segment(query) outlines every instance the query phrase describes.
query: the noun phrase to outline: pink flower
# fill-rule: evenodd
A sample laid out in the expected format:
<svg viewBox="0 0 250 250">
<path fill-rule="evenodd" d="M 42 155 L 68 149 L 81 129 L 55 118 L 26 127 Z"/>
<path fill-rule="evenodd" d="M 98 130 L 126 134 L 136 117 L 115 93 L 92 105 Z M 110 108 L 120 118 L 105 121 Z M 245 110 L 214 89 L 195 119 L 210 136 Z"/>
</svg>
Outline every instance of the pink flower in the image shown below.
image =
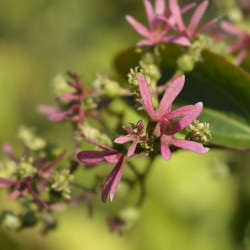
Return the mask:
<svg viewBox="0 0 250 250">
<path fill-rule="evenodd" d="M 188 27 L 186 27 L 183 21 L 181 13 L 181 10 L 177 0 L 169 0 L 169 7 L 175 21 L 176 25 L 172 25 L 172 28 L 181 36 L 183 36 L 189 39 L 189 40 L 193 38 L 194 37 L 208 26 L 213 23 L 217 19 L 213 19 L 207 22 L 197 31 L 195 31 L 208 5 L 208 1 L 203 1 L 196 9 L 192 17 Z M 171 23 L 168 24 L 171 25 Z"/>
<path fill-rule="evenodd" d="M 47 204 L 39 198 L 39 197 L 32 188 L 34 177 L 38 177 L 43 179 L 42 181 L 50 176 L 51 173 L 48 172 L 51 168 L 52 167 L 65 156 L 66 152 L 67 151 L 64 151 L 56 158 L 47 165 L 45 165 L 43 161 L 39 161 L 39 160 L 34 164 L 35 166 L 38 170 L 37 175 L 33 176 L 29 176 L 25 178 L 22 180 L 14 180 L 6 178 L 0 178 L 0 182 L 1 188 L 8 187 L 16 186 L 17 188 L 9 195 L 8 199 L 11 200 L 15 199 L 21 195 L 22 196 L 26 196 L 28 192 L 32 195 L 34 199 L 37 204 L 44 208 L 47 208 Z M 4 153 L 8 153 L 6 155 L 11 159 L 13 159 L 13 153 L 11 148 L 9 145 L 5 144 L 3 148 L 4 148 Z M 39 181 L 41 184 L 41 179 L 38 179 L 38 186 L 37 188 L 41 193 L 41 189 L 39 187 Z M 15 163 L 18 164 L 19 161 L 15 159 Z M 42 190 L 43 192 L 45 188 L 45 186 Z M 8 154 L 11 153 L 10 155 Z"/>
<path fill-rule="evenodd" d="M 85 116 L 88 115 L 96 119 L 99 119 L 96 116 L 91 114 L 82 107 L 82 104 L 86 96 L 94 92 L 94 90 L 92 89 L 87 89 L 83 87 L 83 84 L 82 77 L 72 73 L 69 73 L 69 76 L 76 82 L 67 81 L 68 85 L 72 87 L 75 91 L 74 93 L 65 93 L 64 95 L 57 97 L 57 100 L 60 104 L 60 102 L 64 101 L 68 102 L 68 106 L 67 110 L 63 110 L 60 108 L 52 106 L 42 105 L 38 107 L 38 112 L 48 117 L 50 121 L 54 122 L 58 122 L 62 121 L 66 119 L 71 121 L 75 123 L 83 123 L 85 120 Z"/>
<path fill-rule="evenodd" d="M 128 157 L 132 155 L 135 151 L 137 145 L 139 141 L 145 141 L 147 140 L 147 136 L 141 136 L 141 134 L 144 128 L 144 123 L 145 122 L 141 121 L 138 126 L 136 132 L 132 129 L 126 126 L 123 127 L 123 129 L 130 135 L 126 136 L 121 136 L 117 138 L 116 138 L 114 142 L 119 144 L 123 144 L 130 141 L 134 141 L 133 142 L 129 149 L 127 153 Z M 134 125 L 136 124 L 132 123 L 131 122 L 132 126 L 136 126 Z"/>
<path fill-rule="evenodd" d="M 154 110 L 150 92 L 148 84 L 144 76 L 140 72 L 137 76 L 140 91 L 142 99 L 142 103 L 151 120 L 155 122 L 161 122 L 161 151 L 162 155 L 165 160 L 169 160 L 171 155 L 170 149 L 168 148 L 167 144 L 170 144 L 194 151 L 195 152 L 200 152 L 204 153 L 208 150 L 204 148 L 201 144 L 193 142 L 174 139 L 173 140 L 171 136 L 183 129 L 194 121 L 200 114 L 202 110 L 203 106 L 201 102 L 194 105 L 190 105 L 184 106 L 175 110 L 171 111 L 172 107 L 172 103 L 184 86 L 185 78 L 184 74 L 172 82 L 165 92 L 157 110 Z M 170 130 L 166 132 L 167 127 L 171 124 L 175 124 Z M 171 120 L 179 117 L 184 117 L 179 120 Z"/>
<path fill-rule="evenodd" d="M 109 198 L 111 202 L 112 202 L 122 175 L 123 168 L 127 158 L 127 155 L 119 152 L 119 151 L 97 142 L 89 138 L 85 135 L 83 134 L 84 137 L 89 141 L 105 149 L 105 151 L 91 151 L 93 150 L 82 151 L 77 154 L 77 157 L 79 161 L 85 164 L 94 164 L 102 162 L 107 162 L 111 164 L 116 164 L 116 165 L 110 174 L 105 181 L 103 186 L 102 193 L 102 198 L 103 202 L 105 202 L 107 198 L 107 197 L 109 193 Z"/>
<path fill-rule="evenodd" d="M 168 144 L 195 152 L 196 153 L 202 154 L 206 153 L 210 150 L 209 149 L 204 147 L 201 143 L 199 143 L 191 141 L 178 139 L 173 139 L 172 136 L 180 131 L 192 123 L 200 114 L 202 110 L 203 106 L 201 102 L 194 105 L 197 107 L 197 111 L 184 116 L 181 120 L 177 121 L 173 126 L 173 127 L 168 130 L 167 131 L 168 124 L 164 123 L 162 124 L 161 129 L 161 152 L 162 156 L 166 161 L 170 160 L 171 156 L 171 152 L 168 146 Z"/>
<path fill-rule="evenodd" d="M 24 196 L 26 196 L 29 191 L 31 195 L 32 195 L 37 204 L 44 208 L 48 207 L 47 206 L 38 196 L 34 191 L 31 186 L 30 181 L 31 183 L 32 178 L 30 175 L 23 180 L 13 180 L 5 178 L 0 178 L 0 184 L 4 186 L 5 187 L 17 186 L 18 188 L 11 193 L 8 198 L 10 200 L 12 200 L 16 198 L 21 195 Z"/>
<path fill-rule="evenodd" d="M 238 50 L 239 52 L 237 56 L 236 57 L 236 63 L 240 65 L 248 54 L 250 50 L 250 34 L 237 28 L 228 22 L 223 22 L 222 24 L 222 28 L 228 33 L 232 35 L 240 38 L 240 41 L 234 43 L 230 46 L 229 46 L 228 50 L 230 53 Z"/>
<path fill-rule="evenodd" d="M 184 116 L 197 111 L 197 106 L 195 105 L 190 105 L 179 108 L 173 111 L 171 111 L 172 103 L 177 96 L 181 91 L 184 85 L 185 81 L 185 76 L 183 75 L 174 80 L 166 90 L 157 110 L 156 111 L 154 110 L 151 95 L 148 84 L 145 78 L 142 74 L 138 73 L 137 76 L 140 91 L 142 99 L 142 103 L 151 120 L 155 122 L 161 122 L 168 123 L 169 125 L 169 120 L 175 118 L 182 116 Z"/>
<path fill-rule="evenodd" d="M 150 29 L 148 29 L 132 17 L 128 15 L 127 14 L 126 19 L 139 34 L 146 38 L 146 40 L 140 40 L 137 44 L 138 46 L 145 45 L 152 45 L 157 43 L 161 43 L 170 42 L 177 43 L 185 46 L 189 46 L 190 44 L 189 40 L 182 36 L 165 36 L 166 34 L 171 28 L 168 24 L 164 23 L 159 17 L 163 16 L 165 11 L 165 1 L 163 0 L 156 0 L 155 8 L 154 10 L 149 0 L 144 0 L 144 4 Z"/>
</svg>

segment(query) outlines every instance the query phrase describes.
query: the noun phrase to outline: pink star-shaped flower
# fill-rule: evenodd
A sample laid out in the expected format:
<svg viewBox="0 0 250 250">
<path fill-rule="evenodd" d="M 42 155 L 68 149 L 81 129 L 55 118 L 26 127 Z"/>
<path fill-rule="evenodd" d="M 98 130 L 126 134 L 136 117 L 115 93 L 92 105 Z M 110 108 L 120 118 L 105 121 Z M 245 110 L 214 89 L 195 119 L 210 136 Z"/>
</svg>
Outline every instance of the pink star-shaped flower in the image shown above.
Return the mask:
<svg viewBox="0 0 250 250">
<path fill-rule="evenodd" d="M 190 44 L 189 40 L 182 36 L 165 36 L 166 34 L 171 28 L 168 24 L 166 24 L 162 21 L 160 17 L 164 15 L 165 9 L 165 1 L 163 0 L 156 0 L 155 9 L 154 9 L 149 1 L 150 0 L 144 0 L 144 4 L 147 15 L 147 17 L 149 25 L 149 29 L 148 29 L 132 17 L 128 15 L 127 14 L 126 19 L 133 27 L 139 34 L 146 38 L 146 40 L 140 40 L 137 44 L 138 46 L 145 45 L 153 45 L 157 43 L 161 43 L 170 42 L 177 43 L 185 46 L 189 46 Z"/>
<path fill-rule="evenodd" d="M 144 128 L 144 123 L 145 122 L 141 121 L 138 126 L 136 132 L 132 129 L 126 126 L 123 127 L 123 129 L 130 135 L 126 136 L 121 136 L 117 138 L 116 138 L 114 142 L 119 144 L 123 144 L 130 141 L 134 141 L 133 142 L 129 149 L 127 153 L 128 157 L 132 155 L 135 151 L 137 145 L 139 141 L 145 141 L 147 140 L 147 136 L 141 136 L 141 134 Z M 133 123 L 131 124 L 135 126 Z"/>
<path fill-rule="evenodd" d="M 239 66 L 241 64 L 250 51 L 250 34 L 237 28 L 228 22 L 223 22 L 222 24 L 222 28 L 229 34 L 240 38 L 240 41 L 236 42 L 229 46 L 228 50 L 230 53 L 238 50 L 239 52 L 236 57 L 236 62 Z"/>
<path fill-rule="evenodd" d="M 169 160 L 171 155 L 170 149 L 166 144 L 170 144 L 194 151 L 195 152 L 200 152 L 205 153 L 206 149 L 201 144 L 182 140 L 172 139 L 172 136 L 193 122 L 200 114 L 202 110 L 203 106 L 201 102 L 194 105 L 189 105 L 181 107 L 175 110 L 171 111 L 173 102 L 184 86 L 185 78 L 184 74 L 172 82 L 165 92 L 157 110 L 154 110 L 150 92 L 148 84 L 144 76 L 140 72 L 137 76 L 140 91 L 142 99 L 142 103 L 151 120 L 155 122 L 161 122 L 161 151 L 162 155 L 165 160 Z M 166 131 L 167 127 L 171 124 L 175 124 L 167 133 Z M 180 117 L 184 117 L 179 120 L 171 120 Z M 196 150 L 194 147 L 196 144 Z"/>
<path fill-rule="evenodd" d="M 103 186 L 102 193 L 102 198 L 103 202 L 105 202 L 107 198 L 107 197 L 109 193 L 109 198 L 111 202 L 112 202 L 122 175 L 123 168 L 127 158 L 127 154 L 120 153 L 120 152 L 114 149 L 95 141 L 92 139 L 83 134 L 84 137 L 89 141 L 105 149 L 105 151 L 94 151 L 92 150 L 82 151 L 77 154 L 77 159 L 81 162 L 85 164 L 94 164 L 102 162 L 107 162 L 111 164 L 116 164 L 116 165 L 110 174 L 105 181 Z"/>
<path fill-rule="evenodd" d="M 175 24 L 171 27 L 181 36 L 183 36 L 190 40 L 207 27 L 213 23 L 217 19 L 212 19 L 204 24 L 198 31 L 195 31 L 208 5 L 208 1 L 203 1 L 196 9 L 192 17 L 188 27 L 186 27 L 182 18 L 181 9 L 178 3 L 178 0 L 169 0 L 169 7 L 175 21 Z M 171 26 L 171 22 L 170 24 L 167 19 L 166 21 Z"/>
</svg>

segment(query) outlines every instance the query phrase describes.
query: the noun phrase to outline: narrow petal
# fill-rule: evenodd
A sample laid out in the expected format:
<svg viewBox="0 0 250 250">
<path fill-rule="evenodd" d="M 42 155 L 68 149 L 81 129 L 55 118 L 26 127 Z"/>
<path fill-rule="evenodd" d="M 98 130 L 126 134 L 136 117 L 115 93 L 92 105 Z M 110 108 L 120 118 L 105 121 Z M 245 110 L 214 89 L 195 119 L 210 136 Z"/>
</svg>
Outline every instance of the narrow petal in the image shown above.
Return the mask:
<svg viewBox="0 0 250 250">
<path fill-rule="evenodd" d="M 59 112 L 61 113 L 56 113 L 49 115 L 49 120 L 53 122 L 59 122 L 65 119 L 67 115 L 67 112 Z"/>
<path fill-rule="evenodd" d="M 21 195 L 21 191 L 18 189 L 17 189 L 12 192 L 10 194 L 7 199 L 9 200 L 13 200 L 20 196 Z"/>
<path fill-rule="evenodd" d="M 138 126 L 137 129 L 137 130 L 136 134 L 139 135 L 141 134 L 144 128 L 144 123 L 145 122 L 141 121 Z"/>
<path fill-rule="evenodd" d="M 246 33 L 239 29 L 234 26 L 228 22 L 223 22 L 222 24 L 222 28 L 228 33 L 234 36 L 244 37 Z"/>
<path fill-rule="evenodd" d="M 123 144 L 130 141 L 133 141 L 133 137 L 131 136 L 119 136 L 121 137 L 117 137 L 114 142 L 119 144 Z"/>
<path fill-rule="evenodd" d="M 110 201 L 112 202 L 113 199 L 121 177 L 123 169 L 124 164 L 126 160 L 126 157 L 122 157 L 105 181 L 102 191 L 102 201 L 105 202 L 110 191 Z"/>
<path fill-rule="evenodd" d="M 139 137 L 137 137 L 133 142 L 131 146 L 129 147 L 127 155 L 130 156 L 134 153 L 139 140 Z"/>
<path fill-rule="evenodd" d="M 165 12 L 166 7 L 165 0 L 156 0 L 155 5 L 155 11 L 156 15 L 163 15 Z"/>
<path fill-rule="evenodd" d="M 242 50 L 236 57 L 236 61 L 237 65 L 240 65 L 246 57 L 248 55 L 248 51 L 246 50 Z"/>
<path fill-rule="evenodd" d="M 131 135 L 135 133 L 134 130 L 126 126 L 121 127 L 129 134 L 131 134 Z"/>
<path fill-rule="evenodd" d="M 92 139 L 88 137 L 83 133 L 81 134 L 89 141 L 101 147 L 114 152 L 118 152 L 118 151 L 110 147 L 95 141 L 95 140 Z"/>
<path fill-rule="evenodd" d="M 66 150 L 62 152 L 57 158 L 52 161 L 45 167 L 41 169 L 41 172 L 45 172 L 47 171 L 52 167 L 58 162 L 65 156 L 67 151 Z"/>
<path fill-rule="evenodd" d="M 183 75 L 173 81 L 170 86 L 169 86 L 165 92 L 163 97 L 156 112 L 162 118 L 166 110 L 172 103 L 177 96 L 179 94 L 183 87 L 185 82 L 185 76 Z"/>
<path fill-rule="evenodd" d="M 8 179 L 6 178 L 1 178 L 0 176 L 0 184 L 2 184 L 6 186 L 14 186 L 22 184 L 21 183 L 21 181 Z"/>
<path fill-rule="evenodd" d="M 59 113 L 61 110 L 57 107 L 53 106 L 42 105 L 38 106 L 37 111 L 38 109 L 38 112 L 44 115 L 50 115 L 55 113 Z"/>
<path fill-rule="evenodd" d="M 184 149 L 189 150 L 196 153 L 203 154 L 208 152 L 209 150 L 210 149 L 205 147 L 200 143 L 195 142 L 191 141 L 178 139 L 171 139 L 170 142 L 170 144 Z"/>
<path fill-rule="evenodd" d="M 242 48 L 244 48 L 244 44 L 241 40 L 241 42 L 237 42 L 232 44 L 232 45 L 229 46 L 228 51 L 230 53 L 231 53 Z"/>
<path fill-rule="evenodd" d="M 188 31 L 190 34 L 194 34 L 194 32 L 202 17 L 204 13 L 207 8 L 208 4 L 208 1 L 205 1 L 201 3 L 196 9 L 191 19 L 190 23 L 188 27 Z"/>
<path fill-rule="evenodd" d="M 191 3 L 186 5 L 182 8 L 181 9 L 181 13 L 184 13 L 196 6 L 196 3 Z"/>
<path fill-rule="evenodd" d="M 108 156 L 104 156 L 104 159 L 110 164 L 114 164 L 118 163 L 121 158 L 123 155 L 119 153 L 119 154 L 110 155 Z"/>
<path fill-rule="evenodd" d="M 180 30 L 184 30 L 186 29 L 182 18 L 180 8 L 178 2 L 178 0 L 169 0 L 169 7 L 174 19 Z"/>
<path fill-rule="evenodd" d="M 170 160 L 171 156 L 171 152 L 167 144 L 168 143 L 166 143 L 163 141 L 161 141 L 161 154 L 164 160 L 166 161 Z"/>
<path fill-rule="evenodd" d="M 180 121 L 176 122 L 172 128 L 165 133 L 170 136 L 171 136 L 175 134 L 183 129 L 192 123 L 200 114 L 203 108 L 203 104 L 200 102 L 194 105 L 198 108 L 197 109 L 193 111 L 193 112 L 189 114 L 184 116 Z"/>
<path fill-rule="evenodd" d="M 77 159 L 81 162 L 85 164 L 94 164 L 99 163 L 105 161 L 104 155 L 105 156 L 107 156 L 115 154 L 114 152 L 102 151 L 82 151 L 77 154 Z"/>
<path fill-rule="evenodd" d="M 65 93 L 65 94 L 57 98 L 58 101 L 69 101 L 69 102 L 77 100 L 79 97 L 78 95 L 71 93 Z"/>
<path fill-rule="evenodd" d="M 149 116 L 151 117 L 151 116 L 154 112 L 154 110 L 151 95 L 148 84 L 145 78 L 142 74 L 138 73 L 137 76 L 139 88 L 141 95 L 141 96 L 143 100 L 144 107 Z"/>
<path fill-rule="evenodd" d="M 42 207 L 44 208 L 48 208 L 47 207 L 46 203 L 43 202 L 33 190 L 29 183 L 26 184 L 28 190 L 33 197 L 36 203 Z"/>
<path fill-rule="evenodd" d="M 187 115 L 191 113 L 192 113 L 198 109 L 197 106 L 193 105 L 186 105 L 188 106 L 184 106 L 173 111 L 170 111 L 172 112 L 166 114 L 167 119 L 171 119 Z"/>
<path fill-rule="evenodd" d="M 144 0 L 144 4 L 146 12 L 149 25 L 152 31 L 153 27 L 153 22 L 155 18 L 155 15 L 152 5 L 149 0 Z"/>
<path fill-rule="evenodd" d="M 201 32 L 206 28 L 211 25 L 217 21 L 217 19 L 212 19 L 210 20 L 203 25 L 202 24 L 201 28 L 198 29 L 196 33 L 195 31 L 195 34 L 192 36 L 195 36 Z"/>
<path fill-rule="evenodd" d="M 126 18 L 126 19 L 133 27 L 139 34 L 147 38 L 148 37 L 150 33 L 148 29 L 143 26 L 142 24 L 137 21 L 132 17 L 127 15 Z"/>
</svg>

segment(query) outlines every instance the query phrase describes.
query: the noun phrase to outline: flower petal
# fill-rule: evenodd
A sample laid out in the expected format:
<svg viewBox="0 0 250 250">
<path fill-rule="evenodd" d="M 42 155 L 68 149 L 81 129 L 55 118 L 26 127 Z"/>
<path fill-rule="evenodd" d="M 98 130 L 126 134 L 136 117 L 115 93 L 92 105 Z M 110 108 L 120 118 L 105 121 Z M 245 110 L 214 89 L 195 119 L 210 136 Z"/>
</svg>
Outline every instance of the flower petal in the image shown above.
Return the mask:
<svg viewBox="0 0 250 250">
<path fill-rule="evenodd" d="M 208 21 L 203 25 L 200 27 L 202 28 L 200 28 L 195 32 L 194 36 L 195 36 L 205 29 L 206 28 L 211 25 L 217 21 L 217 19 L 212 19 Z"/>
<path fill-rule="evenodd" d="M 46 172 L 47 171 L 58 162 L 64 157 L 67 151 L 66 150 L 64 151 L 60 154 L 59 155 L 59 156 L 52 161 L 45 167 L 44 167 L 39 171 L 44 172 Z"/>
<path fill-rule="evenodd" d="M 115 155 L 104 156 L 104 159 L 110 164 L 114 164 L 118 163 L 120 159 L 123 155 L 121 154 L 113 154 Z"/>
<path fill-rule="evenodd" d="M 170 111 L 172 112 L 166 114 L 167 119 L 171 119 L 187 115 L 194 112 L 195 111 L 197 111 L 197 106 L 193 105 L 186 105 L 188 106 L 184 106 L 173 111 Z"/>
<path fill-rule="evenodd" d="M 59 112 L 61 113 L 56 113 L 49 115 L 49 120 L 53 122 L 57 122 L 61 121 L 65 119 L 67 115 L 67 112 Z"/>
<path fill-rule="evenodd" d="M 132 144 L 129 148 L 127 154 L 129 156 L 130 156 L 134 153 L 139 140 L 139 139 L 138 135 L 135 140 L 134 140 Z"/>
<path fill-rule="evenodd" d="M 129 134 L 133 135 L 135 133 L 134 130 L 129 127 L 125 126 L 121 127 Z"/>
<path fill-rule="evenodd" d="M 133 27 L 139 34 L 147 38 L 148 37 L 150 33 L 147 28 L 145 28 L 142 24 L 137 21 L 132 17 L 128 15 L 125 17 L 126 19 Z"/>
<path fill-rule="evenodd" d="M 138 126 L 137 129 L 137 130 L 136 134 L 139 135 L 141 134 L 144 128 L 144 123 L 145 122 L 141 121 Z"/>
<path fill-rule="evenodd" d="M 47 206 L 38 196 L 34 191 L 28 182 L 26 185 L 28 190 L 33 197 L 36 203 L 42 207 L 45 208 L 47 208 Z"/>
<path fill-rule="evenodd" d="M 186 29 L 183 21 L 180 8 L 178 2 L 178 0 L 169 0 L 169 7 L 174 19 L 180 30 L 184 30 Z"/>
<path fill-rule="evenodd" d="M 153 27 L 153 22 L 155 18 L 155 15 L 152 5 L 149 0 L 144 0 L 144 4 L 146 12 L 149 25 L 152 31 Z"/>
<path fill-rule="evenodd" d="M 143 100 L 144 107 L 149 116 L 151 117 L 154 112 L 154 110 L 151 95 L 147 81 L 143 75 L 139 73 L 138 72 L 137 76 L 139 88 L 141 95 L 141 96 Z"/>
<path fill-rule="evenodd" d="M 208 4 L 208 1 L 205 1 L 201 3 L 196 9 L 192 17 L 189 25 L 187 29 L 188 29 L 189 34 L 194 34 L 194 32 L 204 13 L 207 8 Z"/>
<path fill-rule="evenodd" d="M 57 107 L 53 106 L 41 105 L 40 106 L 39 105 L 37 109 L 38 111 L 38 112 L 44 115 L 49 115 L 61 112 L 61 110 Z"/>
<path fill-rule="evenodd" d="M 236 57 L 236 61 L 237 65 L 240 65 L 248 54 L 248 51 L 246 50 L 242 50 L 241 53 L 240 51 Z"/>
<path fill-rule="evenodd" d="M 122 157 L 112 171 L 105 181 L 102 191 L 102 201 L 105 202 L 110 191 L 110 201 L 112 202 L 113 199 L 119 183 L 121 178 L 122 173 L 124 164 L 126 160 L 126 157 Z"/>
<path fill-rule="evenodd" d="M 115 154 L 114 152 L 104 151 L 82 151 L 77 154 L 77 159 L 81 162 L 85 164 L 94 164 L 99 163 L 105 161 L 104 155 L 105 156 L 113 155 Z"/>
<path fill-rule="evenodd" d="M 185 76 L 183 75 L 173 81 L 170 86 L 169 86 L 165 92 L 163 97 L 156 112 L 162 118 L 166 110 L 172 103 L 177 96 L 179 94 L 183 87 L 185 82 Z"/>
<path fill-rule="evenodd" d="M 13 200 L 20 196 L 22 192 L 18 189 L 17 189 L 12 192 L 10 194 L 7 199 L 9 200 Z"/>
<path fill-rule="evenodd" d="M 122 144 L 127 143 L 125 142 L 133 141 L 133 137 L 131 136 L 119 136 L 121 137 L 117 137 L 114 141 L 115 143 Z"/>
<path fill-rule="evenodd" d="M 190 46 L 191 43 L 190 42 L 188 38 L 181 36 L 166 36 L 168 37 L 163 37 L 162 40 L 162 42 L 169 42 L 182 45 L 185 46 Z"/>
<path fill-rule="evenodd" d="M 176 139 L 172 139 L 172 137 L 169 143 L 171 143 L 170 144 L 184 149 L 189 150 L 196 153 L 203 154 L 208 152 L 209 150 L 210 149 L 205 147 L 200 143 L 186 140 Z"/>
<path fill-rule="evenodd" d="M 88 137 L 83 133 L 81 134 L 89 141 L 101 147 L 111 151 L 119 153 L 118 152 L 118 151 L 110 147 L 95 141 L 95 140 L 92 139 Z"/>
<path fill-rule="evenodd" d="M 156 0 L 155 5 L 155 11 L 156 15 L 163 15 L 165 11 L 166 7 L 165 0 Z"/>
<path fill-rule="evenodd" d="M 228 22 L 224 21 L 221 26 L 222 26 L 223 29 L 228 33 L 234 36 L 244 37 L 246 33 L 243 31 L 237 28 Z"/>
<path fill-rule="evenodd" d="M 161 140 L 161 154 L 164 160 L 166 161 L 170 160 L 171 156 L 171 152 L 166 142 L 163 141 L 165 140 Z"/>
<path fill-rule="evenodd" d="M 244 42 L 240 41 L 240 42 L 233 43 L 233 44 L 229 46 L 228 51 L 229 53 L 233 52 L 242 48 L 244 48 Z"/>
<path fill-rule="evenodd" d="M 0 184 L 3 184 L 5 186 L 14 186 L 19 185 L 23 182 L 21 181 L 8 179 L 6 178 L 1 178 L 0 176 Z"/>
<path fill-rule="evenodd" d="M 183 129 L 193 122 L 200 114 L 203 108 L 203 106 L 202 102 L 200 102 L 194 105 L 198 108 L 197 109 L 193 111 L 193 112 L 189 114 L 184 116 L 180 121 L 176 122 L 172 128 L 165 133 L 170 136 L 171 136 L 175 134 Z"/>
</svg>

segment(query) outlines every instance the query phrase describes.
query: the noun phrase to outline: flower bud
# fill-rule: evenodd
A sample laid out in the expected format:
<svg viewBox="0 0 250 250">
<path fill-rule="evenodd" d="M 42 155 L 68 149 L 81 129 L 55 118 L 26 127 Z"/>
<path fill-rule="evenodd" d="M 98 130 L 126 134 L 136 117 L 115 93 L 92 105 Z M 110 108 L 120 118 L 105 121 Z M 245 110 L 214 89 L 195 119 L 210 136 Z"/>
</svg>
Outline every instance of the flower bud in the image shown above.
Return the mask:
<svg viewBox="0 0 250 250">
<path fill-rule="evenodd" d="M 33 161 L 33 158 L 31 157 L 30 156 L 27 160 L 23 158 L 21 158 L 20 162 L 17 167 L 16 167 L 14 171 L 14 175 L 16 175 L 18 179 L 24 179 L 26 177 L 34 175 L 37 171 L 37 169 L 32 165 Z"/>
<path fill-rule="evenodd" d="M 211 139 L 211 132 L 209 128 L 209 123 L 203 122 L 205 123 L 199 123 L 198 119 L 197 121 L 196 119 L 193 126 L 192 124 L 190 125 L 191 131 L 189 134 L 190 139 L 193 141 L 201 143 L 206 143 L 208 139 L 207 138 L 208 135 Z"/>
<path fill-rule="evenodd" d="M 191 56 L 187 54 L 185 54 L 181 56 L 177 59 L 177 64 L 179 69 L 184 72 L 189 72 L 193 70 L 194 68 L 194 64 L 193 60 Z"/>
<path fill-rule="evenodd" d="M 4 212 L 0 212 L 0 228 L 4 229 L 13 230 L 19 230 L 21 228 L 21 224 L 22 224 L 20 219 L 19 216 L 18 216 L 13 213 L 9 211 L 2 211 Z"/>
<path fill-rule="evenodd" d="M 63 170 L 58 170 L 54 172 L 54 174 L 50 177 L 49 182 L 49 188 L 50 194 L 56 197 L 65 199 L 67 200 L 71 198 L 71 194 L 70 183 L 73 179 L 73 175 L 70 174 L 69 170 L 65 169 L 61 169 Z"/>
<path fill-rule="evenodd" d="M 52 84 L 55 96 L 60 97 L 67 93 L 73 93 L 75 91 L 73 87 L 70 86 L 67 82 L 65 77 L 61 75 L 58 75 L 53 79 Z"/>
<path fill-rule="evenodd" d="M 122 219 L 125 222 L 124 229 L 129 229 L 133 227 L 133 226 L 138 220 L 140 216 L 138 209 L 135 207 L 127 207 L 119 212 L 118 217 Z"/>
<path fill-rule="evenodd" d="M 27 148 L 33 151 L 37 151 L 42 149 L 45 148 L 46 145 L 46 141 L 41 138 L 36 136 L 35 134 L 35 130 L 32 128 L 28 128 L 24 126 L 21 126 L 19 129 L 18 133 L 18 137 L 23 143 Z"/>
</svg>

